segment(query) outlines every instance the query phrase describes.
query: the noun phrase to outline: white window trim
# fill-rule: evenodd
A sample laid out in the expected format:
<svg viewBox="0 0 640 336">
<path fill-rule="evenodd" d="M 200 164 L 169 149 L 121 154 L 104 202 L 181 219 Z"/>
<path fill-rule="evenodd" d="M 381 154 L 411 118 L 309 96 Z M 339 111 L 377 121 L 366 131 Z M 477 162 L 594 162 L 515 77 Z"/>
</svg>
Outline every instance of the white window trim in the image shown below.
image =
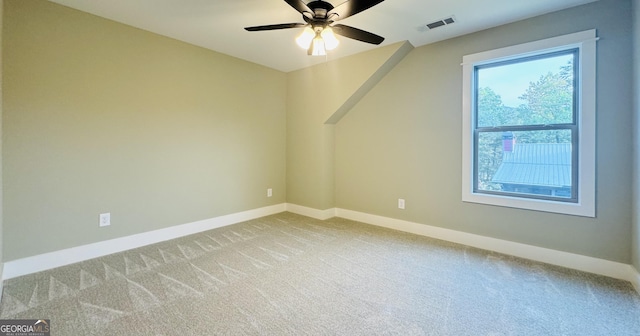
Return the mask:
<svg viewBox="0 0 640 336">
<path fill-rule="evenodd" d="M 557 213 L 589 217 L 596 217 L 595 205 L 596 201 L 596 176 L 595 172 L 596 154 L 596 29 L 551 38 L 469 55 L 463 56 L 463 110 L 462 133 L 463 137 L 462 164 L 462 201 L 468 202 Z M 475 66 L 504 60 L 569 49 L 578 48 L 580 81 L 578 85 L 578 104 L 579 110 L 578 121 L 579 150 L 578 157 L 578 203 L 573 203 L 479 193 L 473 193 L 473 114 L 474 98 L 473 75 Z"/>
</svg>

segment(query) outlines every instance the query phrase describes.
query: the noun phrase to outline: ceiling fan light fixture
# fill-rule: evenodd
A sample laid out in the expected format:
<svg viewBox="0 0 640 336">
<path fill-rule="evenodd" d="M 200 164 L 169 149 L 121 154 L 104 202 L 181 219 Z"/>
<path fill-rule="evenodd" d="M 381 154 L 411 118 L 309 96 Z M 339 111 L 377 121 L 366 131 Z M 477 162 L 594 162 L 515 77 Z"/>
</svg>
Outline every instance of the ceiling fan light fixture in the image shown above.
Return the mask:
<svg viewBox="0 0 640 336">
<path fill-rule="evenodd" d="M 312 41 L 316 35 L 314 31 L 309 27 L 305 27 L 303 31 L 296 39 L 296 43 L 302 48 L 306 50 L 309 48 Z"/>
<path fill-rule="evenodd" d="M 335 36 L 331 27 L 327 27 L 322 30 L 321 35 L 321 36 L 324 41 L 326 50 L 332 50 L 336 48 L 339 44 L 339 40 Z"/>
<path fill-rule="evenodd" d="M 314 39 L 313 39 L 311 47 L 311 55 L 314 56 L 325 56 L 326 54 L 325 42 L 322 37 L 318 33 Z"/>
</svg>

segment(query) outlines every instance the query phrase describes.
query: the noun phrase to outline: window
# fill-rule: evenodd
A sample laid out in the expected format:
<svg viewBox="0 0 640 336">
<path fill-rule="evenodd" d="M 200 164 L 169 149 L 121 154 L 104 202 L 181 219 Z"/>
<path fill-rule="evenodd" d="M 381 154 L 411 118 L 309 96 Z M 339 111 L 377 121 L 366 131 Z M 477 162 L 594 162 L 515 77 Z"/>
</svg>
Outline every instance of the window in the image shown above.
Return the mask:
<svg viewBox="0 0 640 336">
<path fill-rule="evenodd" d="M 595 217 L 595 46 L 596 42 L 595 29 L 582 32 L 471 55 L 463 56 L 463 201 L 584 216 Z"/>
</svg>

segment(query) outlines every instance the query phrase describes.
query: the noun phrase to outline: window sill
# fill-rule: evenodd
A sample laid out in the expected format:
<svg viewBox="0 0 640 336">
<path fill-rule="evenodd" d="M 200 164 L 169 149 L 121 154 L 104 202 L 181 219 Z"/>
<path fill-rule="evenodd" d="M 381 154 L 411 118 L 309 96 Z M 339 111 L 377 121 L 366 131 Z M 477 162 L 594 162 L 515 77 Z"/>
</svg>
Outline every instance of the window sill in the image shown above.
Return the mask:
<svg viewBox="0 0 640 336">
<path fill-rule="evenodd" d="M 529 199 L 499 195 L 483 194 L 469 192 L 462 196 L 462 202 L 499 206 L 513 208 L 562 214 L 586 217 L 595 217 L 595 204 L 591 202 L 574 203 L 535 199 Z"/>
</svg>

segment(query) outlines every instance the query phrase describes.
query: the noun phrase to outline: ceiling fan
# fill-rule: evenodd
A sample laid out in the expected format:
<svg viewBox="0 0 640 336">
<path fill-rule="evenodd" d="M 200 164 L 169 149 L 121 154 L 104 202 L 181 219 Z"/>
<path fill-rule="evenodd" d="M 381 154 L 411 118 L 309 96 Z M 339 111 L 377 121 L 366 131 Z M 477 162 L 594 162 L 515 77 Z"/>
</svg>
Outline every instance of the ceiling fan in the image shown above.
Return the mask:
<svg viewBox="0 0 640 336">
<path fill-rule="evenodd" d="M 303 20 L 307 23 L 288 23 L 258 26 L 246 27 L 245 30 L 250 31 L 259 31 L 274 30 L 296 28 L 304 28 L 303 32 L 295 41 L 303 48 L 307 49 L 308 55 L 326 55 L 326 50 L 331 50 L 338 46 L 339 41 L 335 38 L 334 33 L 349 38 L 364 42 L 378 45 L 385 39 L 375 34 L 349 26 L 340 24 L 332 24 L 335 22 L 356 14 L 372 7 L 380 3 L 385 0 L 348 0 L 335 7 L 330 3 L 326 1 L 316 0 L 306 3 L 301 0 L 285 0 L 288 4 L 302 14 Z"/>
</svg>

